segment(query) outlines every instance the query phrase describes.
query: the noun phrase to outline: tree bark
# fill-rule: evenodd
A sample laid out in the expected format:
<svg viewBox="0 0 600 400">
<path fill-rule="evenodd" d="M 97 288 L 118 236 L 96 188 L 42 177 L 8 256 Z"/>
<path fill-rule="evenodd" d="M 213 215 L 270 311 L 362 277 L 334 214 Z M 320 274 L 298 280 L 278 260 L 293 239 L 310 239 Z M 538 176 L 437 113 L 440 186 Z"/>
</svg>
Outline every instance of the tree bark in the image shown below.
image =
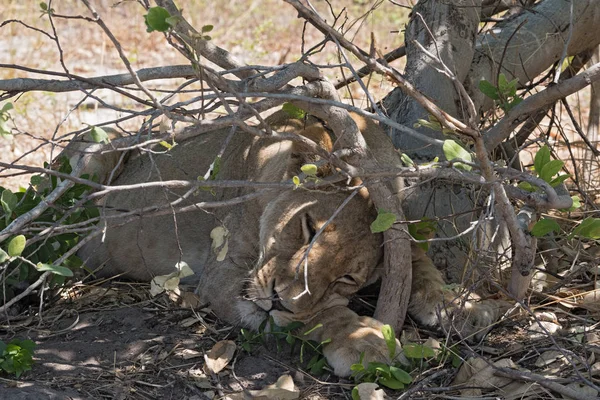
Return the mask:
<svg viewBox="0 0 600 400">
<path fill-rule="evenodd" d="M 477 36 L 482 4 L 481 0 L 464 0 L 452 2 L 436 0 L 421 0 L 413 10 L 412 17 L 406 30 L 407 65 L 405 78 L 448 113 L 464 121 L 466 113 L 455 86 L 448 78 L 435 69 L 435 62 L 415 45 L 415 41 L 442 61 L 464 85 L 480 115 L 494 105 L 478 89 L 479 81 L 485 79 L 495 84 L 499 73 L 504 73 L 509 80 L 518 78 L 521 86 L 534 79 L 563 57 L 577 54 L 598 45 L 600 40 L 596 27 L 600 24 L 600 2 L 592 0 L 571 1 L 559 0 L 547 0 L 496 25 L 491 33 Z M 448 182 L 413 182 L 407 192 L 405 210 L 408 220 L 441 217 L 437 233 L 439 237 L 452 237 L 463 231 L 479 218 L 478 206 L 483 206 L 487 195 L 465 185 L 454 185 Z M 493 222 L 491 218 L 481 222 L 476 235 L 431 244 L 429 253 L 438 267 L 447 267 L 447 273 L 452 280 L 461 281 L 472 264 L 484 258 L 486 263 L 499 267 L 507 266 L 511 259 L 509 234 L 501 221 Z M 383 106 L 392 119 L 403 125 L 413 126 L 418 119 L 428 119 L 427 113 L 410 97 L 397 88 L 384 99 Z M 395 145 L 414 160 L 427 161 L 443 156 L 441 149 L 392 129 L 389 133 Z M 419 131 L 427 136 L 443 140 L 448 139 L 439 132 L 421 127 Z"/>
</svg>

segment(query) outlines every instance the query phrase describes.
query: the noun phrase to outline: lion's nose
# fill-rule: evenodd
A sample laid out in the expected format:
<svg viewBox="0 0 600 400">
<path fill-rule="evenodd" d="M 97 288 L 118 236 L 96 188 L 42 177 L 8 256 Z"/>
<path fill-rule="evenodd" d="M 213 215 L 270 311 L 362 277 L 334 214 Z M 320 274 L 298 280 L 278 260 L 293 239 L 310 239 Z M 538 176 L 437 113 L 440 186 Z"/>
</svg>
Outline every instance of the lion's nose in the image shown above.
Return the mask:
<svg viewBox="0 0 600 400">
<path fill-rule="evenodd" d="M 287 309 L 279 298 L 278 298 L 273 301 L 272 302 L 272 307 L 270 311 L 275 310 L 287 312 L 291 312 L 291 311 Z"/>
</svg>

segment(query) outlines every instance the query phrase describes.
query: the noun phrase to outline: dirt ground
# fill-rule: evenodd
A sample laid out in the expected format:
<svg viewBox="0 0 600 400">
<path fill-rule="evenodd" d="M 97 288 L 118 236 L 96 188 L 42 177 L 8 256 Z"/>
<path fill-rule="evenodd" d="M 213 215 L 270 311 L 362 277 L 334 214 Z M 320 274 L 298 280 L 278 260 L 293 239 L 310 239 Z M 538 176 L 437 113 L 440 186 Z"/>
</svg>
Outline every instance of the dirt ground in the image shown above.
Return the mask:
<svg viewBox="0 0 600 400">
<path fill-rule="evenodd" d="M 33 368 L 18 379 L 4 375 L 0 379 L 0 400 L 45 399 L 229 399 L 233 400 L 248 399 L 350 399 L 355 382 L 328 374 L 313 376 L 304 371 L 306 367 L 285 343 L 278 350 L 272 340 L 252 347 L 251 354 L 242 350 L 240 328 L 221 324 L 206 308 L 199 311 L 178 305 L 165 295 L 150 297 L 148 285 L 113 282 L 106 286 L 82 285 L 74 287 L 46 306 L 41 319 L 25 309 L 13 319 L 10 326 L 0 325 L 0 335 L 4 340 L 29 338 L 36 342 Z M 573 301 L 576 290 L 592 283 L 582 271 L 570 278 L 575 287 L 554 302 L 537 300 L 531 314 L 513 314 L 504 319 L 481 344 L 460 343 L 441 334 L 406 324 L 401 337 L 403 342 L 453 345 L 462 360 L 470 360 L 459 368 L 449 360 L 440 363 L 433 361 L 416 365 L 411 372 L 414 382 L 403 391 L 387 391 L 388 398 L 407 399 L 490 398 L 517 399 L 554 399 L 564 391 L 577 389 L 575 398 L 594 399 L 599 393 L 581 380 L 597 386 L 600 382 L 600 334 L 597 328 L 600 312 L 597 299 L 582 301 L 588 291 L 580 290 L 579 304 Z M 233 339 L 235 352 L 223 370 L 215 374 L 205 368 L 205 357 L 215 343 Z M 286 375 L 293 381 L 293 389 L 283 397 L 268 388 Z M 513 376 L 503 378 L 501 368 L 509 368 Z M 361 299 L 353 304 L 365 304 Z"/>
<path fill-rule="evenodd" d="M 336 384 L 315 386 L 317 380 L 297 368 L 297 361 L 287 352 L 278 353 L 272 348 L 256 347 L 251 355 L 238 348 L 228 367 L 217 375 L 207 375 L 203 369 L 205 353 L 219 340 L 236 338 L 240 328 L 221 325 L 209 314 L 179 307 L 166 297 L 150 298 L 145 289 L 118 286 L 109 288 L 88 287 L 78 291 L 77 299 L 60 301 L 45 312 L 41 326 L 38 319 L 28 318 L 0 328 L 4 340 L 16 337 L 33 339 L 36 344 L 33 370 L 26 373 L 19 379 L 0 378 L 0 399 L 210 399 L 236 393 L 244 398 L 244 391 L 264 389 L 283 375 L 290 375 L 300 390 L 300 398 L 344 398 L 343 391 L 352 387 L 349 381 Z"/>
</svg>

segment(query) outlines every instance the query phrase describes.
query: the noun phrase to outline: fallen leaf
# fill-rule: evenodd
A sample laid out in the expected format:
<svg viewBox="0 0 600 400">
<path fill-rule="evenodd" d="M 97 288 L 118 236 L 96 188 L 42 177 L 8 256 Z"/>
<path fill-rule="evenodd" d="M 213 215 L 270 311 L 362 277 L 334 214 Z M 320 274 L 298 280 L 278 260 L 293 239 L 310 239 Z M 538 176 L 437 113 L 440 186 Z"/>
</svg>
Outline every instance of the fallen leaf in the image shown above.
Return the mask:
<svg viewBox="0 0 600 400">
<path fill-rule="evenodd" d="M 564 356 L 562 352 L 554 350 L 550 350 L 541 354 L 538 358 L 535 363 L 536 367 L 540 368 L 551 364 L 556 361 L 564 359 Z"/>
<path fill-rule="evenodd" d="M 376 383 L 363 382 L 356 386 L 356 389 L 358 393 L 360 400 L 384 400 L 384 391 L 380 389 Z"/>
<path fill-rule="evenodd" d="M 165 291 L 164 284 L 165 282 L 172 277 L 172 274 L 167 275 L 163 275 L 154 277 L 151 282 L 150 293 L 153 297 L 156 296 L 161 293 Z"/>
<path fill-rule="evenodd" d="M 176 354 L 186 360 L 202 357 L 203 355 L 202 353 L 191 349 L 182 349 L 184 350 L 177 351 Z"/>
<path fill-rule="evenodd" d="M 496 368 L 517 368 L 516 364 L 511 359 L 502 359 L 490 364 L 491 363 L 482 358 L 468 359 L 460 369 L 453 384 L 459 384 L 463 383 L 470 388 L 461 390 L 462 396 L 476 397 L 480 397 L 483 389 L 501 388 L 512 382 L 512 379 L 495 375 Z"/>
<path fill-rule="evenodd" d="M 229 231 L 223 226 L 217 226 L 211 231 L 210 236 L 212 240 L 211 250 L 217 255 L 217 261 L 222 262 L 225 258 L 228 251 L 228 241 Z"/>
<path fill-rule="evenodd" d="M 212 348 L 205 356 L 205 369 L 207 372 L 216 374 L 223 370 L 232 359 L 236 349 L 236 343 L 230 340 L 226 340 L 217 342 Z"/>
<path fill-rule="evenodd" d="M 597 398 L 598 392 L 598 391 L 587 385 L 578 383 L 579 382 L 572 382 L 566 385 L 566 386 L 582 396 L 582 397 Z M 570 399 L 572 398 L 567 396 L 563 395 L 561 396 L 565 399 Z"/>
<path fill-rule="evenodd" d="M 292 377 L 286 374 L 279 377 L 276 383 L 268 386 L 261 390 L 253 390 L 249 391 L 252 396 L 252 399 L 277 400 L 294 400 L 300 398 L 300 391 L 295 386 Z"/>
<path fill-rule="evenodd" d="M 194 272 L 185 261 L 180 261 L 175 266 L 178 272 L 178 277 L 181 279 L 189 276 L 194 275 Z"/>
</svg>

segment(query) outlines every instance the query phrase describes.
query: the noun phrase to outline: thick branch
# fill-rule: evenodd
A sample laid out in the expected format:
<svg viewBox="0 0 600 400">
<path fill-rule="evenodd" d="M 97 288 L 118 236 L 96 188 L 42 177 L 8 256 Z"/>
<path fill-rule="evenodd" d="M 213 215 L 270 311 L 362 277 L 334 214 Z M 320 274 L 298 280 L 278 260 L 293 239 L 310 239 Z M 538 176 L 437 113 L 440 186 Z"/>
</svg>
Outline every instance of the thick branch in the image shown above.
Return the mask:
<svg viewBox="0 0 600 400">
<path fill-rule="evenodd" d="M 19 78 L 0 80 L 0 91 L 20 93 L 30 91 L 65 92 L 113 87 L 119 87 L 134 84 L 134 79 L 130 73 L 118 74 L 88 78 L 80 77 L 76 75 L 69 75 L 70 80 L 46 79 Z M 197 76 L 196 72 L 191 65 L 177 65 L 176 66 L 145 68 L 135 71 L 141 82 L 160 79 L 187 78 L 192 78 Z M 0 68 L 15 68 L 16 66 L 5 64 L 0 64 Z M 45 71 L 40 71 L 40 73 L 45 73 Z"/>
<path fill-rule="evenodd" d="M 502 119 L 484 134 L 486 147 L 489 151 L 497 146 L 511 134 L 514 129 L 536 111 L 584 88 L 593 82 L 600 80 L 600 63 L 594 65 L 572 78 L 551 86 L 540 92 L 527 98 L 514 108 Z"/>
</svg>

